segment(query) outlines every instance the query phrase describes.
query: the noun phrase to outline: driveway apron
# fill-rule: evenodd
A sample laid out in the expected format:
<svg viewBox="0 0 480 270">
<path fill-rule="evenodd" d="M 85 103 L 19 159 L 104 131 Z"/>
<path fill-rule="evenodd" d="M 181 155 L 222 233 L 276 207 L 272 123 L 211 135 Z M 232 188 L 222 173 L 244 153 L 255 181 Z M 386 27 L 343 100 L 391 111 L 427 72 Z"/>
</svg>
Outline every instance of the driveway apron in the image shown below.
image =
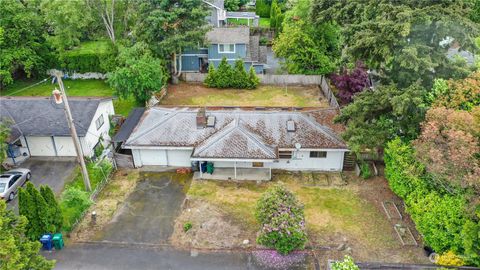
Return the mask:
<svg viewBox="0 0 480 270">
<path fill-rule="evenodd" d="M 182 183 L 174 180 L 168 174 L 150 173 L 141 173 L 142 178 L 137 185 L 134 190 L 122 205 L 115 215 L 111 222 L 105 227 L 102 233 L 98 236 L 100 241 L 104 240 L 116 242 L 137 243 L 160 244 L 166 243 L 173 232 L 175 218 L 180 213 L 181 205 L 185 197 L 184 187 Z"/>
</svg>

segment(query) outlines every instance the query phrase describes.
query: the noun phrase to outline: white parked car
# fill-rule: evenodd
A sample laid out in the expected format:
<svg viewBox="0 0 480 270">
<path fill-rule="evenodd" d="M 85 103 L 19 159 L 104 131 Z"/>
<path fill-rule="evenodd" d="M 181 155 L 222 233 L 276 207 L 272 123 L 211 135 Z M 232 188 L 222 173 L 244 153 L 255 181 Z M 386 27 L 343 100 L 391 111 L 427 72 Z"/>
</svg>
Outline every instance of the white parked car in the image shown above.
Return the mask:
<svg viewBox="0 0 480 270">
<path fill-rule="evenodd" d="M 0 174 L 0 198 L 5 200 L 10 201 L 14 199 L 19 187 L 23 186 L 26 181 L 30 180 L 31 174 L 30 169 L 18 168 L 17 169 L 13 169 L 6 172 Z"/>
</svg>

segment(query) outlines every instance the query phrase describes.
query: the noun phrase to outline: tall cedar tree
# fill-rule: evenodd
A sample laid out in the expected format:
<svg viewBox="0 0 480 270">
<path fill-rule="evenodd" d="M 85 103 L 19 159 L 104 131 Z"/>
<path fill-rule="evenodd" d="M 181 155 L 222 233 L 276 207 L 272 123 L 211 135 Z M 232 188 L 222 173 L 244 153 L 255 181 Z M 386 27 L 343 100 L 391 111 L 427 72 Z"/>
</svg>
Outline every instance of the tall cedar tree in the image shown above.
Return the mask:
<svg viewBox="0 0 480 270">
<path fill-rule="evenodd" d="M 54 229 L 53 232 L 60 232 L 62 228 L 63 222 L 63 217 L 61 209 L 59 205 L 51 188 L 50 187 L 45 185 L 40 187 L 40 192 L 42 196 L 45 200 L 48 206 L 49 216 L 49 224 L 53 225 Z"/>
<path fill-rule="evenodd" d="M 434 78 L 466 77 L 470 71 L 463 61 L 453 61 L 448 59 L 446 54 L 449 44 L 443 44 L 447 37 L 451 37 L 461 46 L 461 50 L 466 50 L 476 54 L 477 49 L 474 45 L 474 38 L 480 36 L 480 27 L 471 17 L 475 1 L 468 0 L 446 1 L 402 1 L 380 0 L 312 0 L 311 11 L 308 18 L 314 24 L 329 23 L 333 21 L 340 25 L 344 42 L 343 46 L 350 62 L 360 60 L 365 61 L 369 68 L 375 69 L 386 82 L 392 81 L 400 87 L 406 87 L 420 79 L 424 87 L 430 90 Z"/>
</svg>

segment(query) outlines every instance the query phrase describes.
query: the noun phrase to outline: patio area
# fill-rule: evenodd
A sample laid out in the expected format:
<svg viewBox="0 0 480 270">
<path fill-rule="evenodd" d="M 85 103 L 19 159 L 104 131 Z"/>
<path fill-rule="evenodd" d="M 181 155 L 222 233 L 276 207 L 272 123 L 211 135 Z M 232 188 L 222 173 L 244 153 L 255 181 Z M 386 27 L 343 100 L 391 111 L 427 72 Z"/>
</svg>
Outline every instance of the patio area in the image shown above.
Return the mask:
<svg viewBox="0 0 480 270">
<path fill-rule="evenodd" d="M 194 172 L 193 180 L 197 180 L 201 179 L 212 180 L 240 180 L 263 181 L 269 181 L 271 178 L 271 168 L 216 168 L 212 174 L 206 173 L 202 173 L 199 171 Z"/>
</svg>

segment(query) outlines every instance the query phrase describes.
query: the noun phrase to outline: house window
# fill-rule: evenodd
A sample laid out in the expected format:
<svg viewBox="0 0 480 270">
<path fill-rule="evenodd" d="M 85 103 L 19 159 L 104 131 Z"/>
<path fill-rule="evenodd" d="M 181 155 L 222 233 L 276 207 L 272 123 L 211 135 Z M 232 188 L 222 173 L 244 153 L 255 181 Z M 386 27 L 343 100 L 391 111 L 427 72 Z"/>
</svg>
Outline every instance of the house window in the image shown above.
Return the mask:
<svg viewBox="0 0 480 270">
<path fill-rule="evenodd" d="M 218 49 L 219 53 L 235 53 L 235 44 L 218 44 Z"/>
<path fill-rule="evenodd" d="M 95 123 L 96 123 L 96 127 L 98 131 L 101 127 L 102 127 L 104 123 L 104 119 L 103 115 L 104 114 L 100 115 L 97 119 Z"/>
<path fill-rule="evenodd" d="M 327 152 L 325 151 L 311 151 L 310 154 L 310 158 L 326 158 L 327 154 Z"/>
<path fill-rule="evenodd" d="M 262 162 L 252 162 L 252 167 L 261 167 L 259 168 L 264 167 L 264 163 Z"/>
<path fill-rule="evenodd" d="M 293 151 L 279 151 L 279 158 L 282 159 L 291 159 L 293 155 Z"/>
</svg>

